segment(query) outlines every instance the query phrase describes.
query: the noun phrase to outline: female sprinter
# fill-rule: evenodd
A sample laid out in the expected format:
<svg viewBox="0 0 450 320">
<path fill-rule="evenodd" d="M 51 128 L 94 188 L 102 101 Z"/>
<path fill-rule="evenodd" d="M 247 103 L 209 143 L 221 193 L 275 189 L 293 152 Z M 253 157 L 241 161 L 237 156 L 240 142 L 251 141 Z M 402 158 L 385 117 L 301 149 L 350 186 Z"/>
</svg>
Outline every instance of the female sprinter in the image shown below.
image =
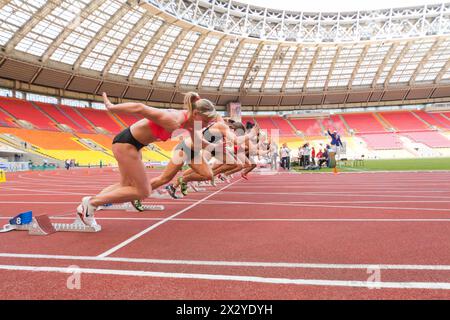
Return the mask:
<svg viewBox="0 0 450 320">
<path fill-rule="evenodd" d="M 214 176 L 221 172 L 217 169 L 222 166 L 226 166 L 227 170 L 234 168 L 238 165 L 238 160 L 235 159 L 232 153 L 228 151 L 227 144 L 235 141 L 236 137 L 231 131 L 229 127 L 220 116 L 217 120 L 205 128 L 202 132 L 204 140 L 215 148 L 207 148 L 203 151 L 206 161 L 211 169 Z M 185 196 L 187 193 L 187 182 L 200 181 L 214 180 L 212 179 L 205 179 L 204 175 L 199 174 L 193 170 L 187 170 L 179 177 L 178 181 L 171 185 L 167 185 L 167 190 L 172 197 L 176 198 L 175 193 L 177 188 L 181 185 L 181 193 Z M 218 162 L 214 165 L 210 165 L 209 162 L 213 158 Z"/>
<path fill-rule="evenodd" d="M 212 165 L 213 174 L 216 176 L 222 173 L 233 170 L 239 171 L 243 169 L 243 163 L 234 155 L 232 146 L 229 150 L 226 146 L 229 144 L 233 146 L 244 142 L 246 138 L 250 139 L 257 135 L 259 128 L 256 126 L 245 135 L 239 136 L 235 134 L 235 131 L 240 129 L 243 134 L 245 127 L 240 123 L 232 121 L 226 122 L 220 118 L 219 121 L 214 122 L 203 130 L 203 136 L 205 140 L 212 144 L 222 140 L 224 148 L 216 148 L 205 153 L 208 160 L 212 158 L 217 159 L 216 163 Z M 182 194 L 186 196 L 186 187 L 183 186 L 188 182 L 199 181 L 204 181 L 209 180 L 191 170 L 187 170 L 173 185 L 169 185 L 169 194 L 173 195 L 175 191 L 180 185 Z"/>
<path fill-rule="evenodd" d="M 182 129 L 188 131 L 192 139 L 199 134 L 194 131 L 194 123 L 196 123 L 201 135 L 201 128 L 215 118 L 217 113 L 213 104 L 209 100 L 201 99 L 197 93 L 190 92 L 185 95 L 184 103 L 186 110 L 159 109 L 147 106 L 141 103 L 123 103 L 115 105 L 110 102 L 107 96 L 104 92 L 103 97 L 106 108 L 111 112 L 124 112 L 139 115 L 143 118 L 118 134 L 113 140 L 112 151 L 117 161 L 121 177 L 120 182 L 106 188 L 97 195 L 84 197 L 77 209 L 77 213 L 85 224 L 91 226 L 95 225 L 94 212 L 98 206 L 113 203 L 120 203 L 147 198 L 151 192 L 151 187 L 147 180 L 145 169 L 142 159 L 141 149 L 152 142 L 169 140 L 175 130 Z"/>
</svg>

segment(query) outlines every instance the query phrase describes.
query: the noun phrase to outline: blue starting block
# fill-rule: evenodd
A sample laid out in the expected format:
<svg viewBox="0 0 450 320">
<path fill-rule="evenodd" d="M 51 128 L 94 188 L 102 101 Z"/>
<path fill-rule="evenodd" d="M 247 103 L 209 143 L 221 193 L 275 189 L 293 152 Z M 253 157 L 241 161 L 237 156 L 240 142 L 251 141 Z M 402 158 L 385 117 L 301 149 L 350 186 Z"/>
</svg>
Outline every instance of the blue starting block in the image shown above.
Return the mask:
<svg viewBox="0 0 450 320">
<path fill-rule="evenodd" d="M 97 232 L 101 231 L 101 225 L 89 226 L 85 225 L 78 216 L 73 223 L 68 224 L 66 223 L 52 223 L 48 215 L 44 215 L 33 217 L 32 211 L 26 211 L 28 212 L 21 213 L 10 220 L 8 224 L 4 225 L 2 229 L 0 229 L 0 233 L 4 233 L 12 231 L 28 231 L 30 235 L 48 235 L 57 232 Z"/>
</svg>

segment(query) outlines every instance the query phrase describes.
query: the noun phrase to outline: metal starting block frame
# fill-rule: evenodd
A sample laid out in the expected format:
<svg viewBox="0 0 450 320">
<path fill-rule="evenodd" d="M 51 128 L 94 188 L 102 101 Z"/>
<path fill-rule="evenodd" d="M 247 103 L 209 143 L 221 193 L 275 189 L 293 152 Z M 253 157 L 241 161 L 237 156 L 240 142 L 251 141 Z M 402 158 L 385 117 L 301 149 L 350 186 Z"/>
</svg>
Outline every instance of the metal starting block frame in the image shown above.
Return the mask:
<svg viewBox="0 0 450 320">
<path fill-rule="evenodd" d="M 193 190 L 195 189 L 191 186 L 188 187 L 188 192 L 202 192 L 206 191 L 206 189 L 202 187 L 196 187 L 196 190 Z"/>
<path fill-rule="evenodd" d="M 92 227 L 85 225 L 78 216 L 74 222 L 70 224 L 64 223 L 52 223 L 48 215 L 40 215 L 42 216 L 33 217 L 31 222 L 27 224 L 23 224 L 19 225 L 9 224 L 5 225 L 1 230 L 0 228 L 0 233 L 12 231 L 28 231 L 29 235 L 49 235 L 58 232 L 87 232 L 92 233 L 101 231 L 101 225 L 96 225 Z"/>
<path fill-rule="evenodd" d="M 129 203 L 126 203 L 122 204 L 114 204 L 107 206 L 99 206 L 98 210 L 103 210 L 101 211 L 110 210 L 124 210 L 128 212 L 140 212 Z M 165 209 L 164 205 L 143 205 L 144 209 L 144 211 L 161 211 Z"/>
<path fill-rule="evenodd" d="M 151 194 L 150 198 L 161 199 L 174 199 L 167 193 L 159 194 L 159 193 L 155 191 Z"/>
</svg>

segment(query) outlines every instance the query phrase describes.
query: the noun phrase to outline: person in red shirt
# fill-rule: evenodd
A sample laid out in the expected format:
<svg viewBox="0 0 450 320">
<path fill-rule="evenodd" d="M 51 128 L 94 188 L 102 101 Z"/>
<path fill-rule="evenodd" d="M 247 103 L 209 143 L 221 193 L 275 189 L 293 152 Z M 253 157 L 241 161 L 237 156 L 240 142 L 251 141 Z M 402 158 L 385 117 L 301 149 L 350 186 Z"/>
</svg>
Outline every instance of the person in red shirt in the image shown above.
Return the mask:
<svg viewBox="0 0 450 320">
<path fill-rule="evenodd" d="M 319 149 L 319 152 L 317 154 L 318 162 L 318 166 L 321 167 L 323 163 L 326 163 L 327 161 L 327 155 L 323 153 L 321 149 Z"/>
<path fill-rule="evenodd" d="M 316 148 L 312 147 L 311 152 L 311 161 L 314 166 L 315 164 L 315 149 Z"/>
</svg>

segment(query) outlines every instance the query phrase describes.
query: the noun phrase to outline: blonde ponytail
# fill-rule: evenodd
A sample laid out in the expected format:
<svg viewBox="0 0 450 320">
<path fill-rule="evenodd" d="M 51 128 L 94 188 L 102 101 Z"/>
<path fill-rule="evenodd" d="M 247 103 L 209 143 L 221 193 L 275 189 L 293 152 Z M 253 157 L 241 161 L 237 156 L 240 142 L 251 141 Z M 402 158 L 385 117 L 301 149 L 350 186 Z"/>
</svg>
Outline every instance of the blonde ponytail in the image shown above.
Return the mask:
<svg viewBox="0 0 450 320">
<path fill-rule="evenodd" d="M 195 104 L 196 101 L 200 99 L 200 97 L 197 93 L 193 92 L 189 92 L 185 94 L 184 101 L 184 105 L 187 110 L 188 110 L 189 114 L 193 114 L 192 113 L 195 108 L 194 104 Z"/>
<path fill-rule="evenodd" d="M 189 92 L 185 94 L 184 101 L 184 105 L 186 109 L 187 109 L 190 116 L 192 115 L 194 110 L 198 110 L 199 113 L 204 115 L 210 118 L 215 118 L 217 117 L 217 113 L 215 109 L 214 104 L 210 101 L 206 99 L 202 99 L 198 94 L 198 93 L 193 92 Z"/>
</svg>

